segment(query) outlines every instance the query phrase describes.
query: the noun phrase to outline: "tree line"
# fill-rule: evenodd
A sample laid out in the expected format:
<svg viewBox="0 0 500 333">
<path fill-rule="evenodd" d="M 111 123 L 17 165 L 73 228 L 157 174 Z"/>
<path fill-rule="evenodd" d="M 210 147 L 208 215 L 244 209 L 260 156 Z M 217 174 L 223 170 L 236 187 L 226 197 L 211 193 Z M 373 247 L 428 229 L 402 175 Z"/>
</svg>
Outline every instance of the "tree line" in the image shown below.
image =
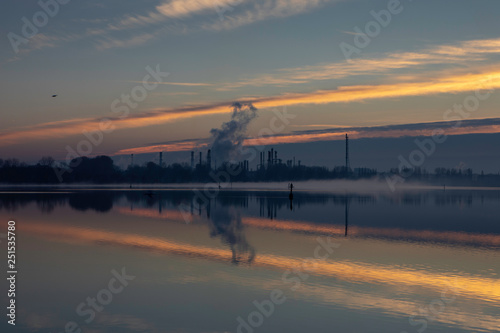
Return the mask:
<svg viewBox="0 0 500 333">
<path fill-rule="evenodd" d="M 161 166 L 153 162 L 148 162 L 142 165 L 132 165 L 124 169 L 117 166 L 111 157 L 103 155 L 94 157 L 81 157 L 74 159 L 68 164 L 57 163 L 52 157 L 43 157 L 38 163 L 29 165 L 16 159 L 0 159 L 0 182 L 12 184 L 47 184 L 70 183 L 91 183 L 100 184 L 127 183 L 131 184 L 146 183 L 172 183 L 211 182 L 218 181 L 216 175 L 227 170 L 232 170 L 229 181 L 236 182 L 287 181 L 334 179 L 362 179 L 378 177 L 383 178 L 388 175 L 405 175 L 406 181 L 423 181 L 434 184 L 450 184 L 457 183 L 465 185 L 500 186 L 500 174 L 494 174 L 474 173 L 472 169 L 436 168 L 432 173 L 422 168 L 400 170 L 394 167 L 387 172 L 379 173 L 376 169 L 364 168 L 347 169 L 344 165 L 331 168 L 317 166 L 293 165 L 281 163 L 274 164 L 252 170 L 244 163 L 235 164 L 225 163 L 214 169 L 205 164 L 198 164 L 193 167 L 185 163 L 176 163 Z"/>
</svg>

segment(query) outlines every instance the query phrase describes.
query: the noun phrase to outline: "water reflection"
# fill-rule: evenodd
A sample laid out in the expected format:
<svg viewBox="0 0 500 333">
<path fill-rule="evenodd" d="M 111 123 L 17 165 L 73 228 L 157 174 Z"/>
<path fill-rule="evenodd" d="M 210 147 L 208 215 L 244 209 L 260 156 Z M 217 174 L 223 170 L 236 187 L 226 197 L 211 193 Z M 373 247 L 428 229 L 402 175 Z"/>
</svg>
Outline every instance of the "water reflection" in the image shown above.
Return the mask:
<svg viewBox="0 0 500 333">
<path fill-rule="evenodd" d="M 231 259 L 231 263 L 236 264 L 244 263 L 251 264 L 255 257 L 255 249 L 247 241 L 244 233 L 244 229 L 240 214 L 236 210 L 223 207 L 215 210 L 211 217 L 208 213 L 209 220 L 210 236 L 213 237 L 220 237 L 223 243 L 229 246 L 232 254 Z M 211 211 L 208 207 L 206 211 Z"/>
<path fill-rule="evenodd" d="M 235 331 L 234 318 L 248 312 L 253 300 L 264 299 L 274 287 L 288 291 L 291 285 L 282 279 L 283 272 L 301 269 L 305 259 L 313 257 L 319 239 L 331 238 L 343 244 L 329 259 L 315 261 L 314 269 L 305 271 L 310 278 L 287 296 L 292 306 L 280 308 L 274 320 L 285 331 L 297 331 L 296 322 L 308 326 L 317 324 L 320 329 L 337 325 L 339 331 L 371 331 L 365 328 L 374 320 L 378 323 L 373 332 L 411 330 L 408 320 L 452 287 L 457 297 L 428 324 L 439 331 L 492 331 L 499 327 L 500 281 L 494 267 L 500 258 L 499 194 L 493 191 L 436 191 L 393 194 L 314 194 L 294 191 L 291 199 L 288 192 L 244 191 L 224 191 L 206 204 L 199 201 L 193 191 L 176 191 L 152 189 L 115 191 L 81 190 L 41 193 L 0 193 L 0 217 L 19 219 L 19 232 L 25 240 L 23 247 L 33 247 L 22 256 L 25 269 L 41 266 L 34 274 L 26 274 L 24 312 L 39 319 L 38 326 L 23 324 L 26 332 L 42 329 L 60 331 L 65 321 L 54 323 L 49 320 L 63 309 L 72 308 L 87 294 L 67 301 L 66 297 L 78 289 L 94 292 L 103 288 L 101 280 L 90 286 L 95 275 L 122 264 L 139 277 L 127 292 L 135 293 L 128 301 L 106 309 L 106 315 L 118 318 L 131 318 L 132 313 L 150 331 L 164 332 L 173 331 Z M 96 331 L 112 331 L 112 323 L 104 324 L 102 318 L 88 329 Z M 194 326 L 193 311 L 207 318 L 203 328 Z M 179 295 L 169 311 L 165 311 L 165 295 L 173 297 Z M 72 286 L 61 290 L 60 274 L 65 274 Z M 272 332 L 279 330 L 272 326 L 263 326 L 259 331 Z M 51 301 L 39 304 L 37 298 Z M 205 308 L 198 308 L 199 303 L 208 304 Z M 230 295 L 224 304 L 223 295 Z"/>
<path fill-rule="evenodd" d="M 296 192 L 292 201 L 286 192 L 265 192 L 225 191 L 207 203 L 200 202 L 193 191 L 136 190 L 130 191 L 84 191 L 33 193 L 24 192 L 16 194 L 0 193 L 0 211 L 16 212 L 34 203 L 42 214 L 52 214 L 67 206 L 76 211 L 92 211 L 103 213 L 114 211 L 130 214 L 161 218 L 176 217 L 184 220 L 205 215 L 212 237 L 216 235 L 235 252 L 235 261 L 239 262 L 237 250 L 251 252 L 243 234 L 243 224 L 265 229 L 284 230 L 321 235 L 338 235 L 403 240 L 442 242 L 454 244 L 494 247 L 500 246 L 500 194 L 495 191 L 437 191 L 406 193 L 395 195 L 316 194 Z M 189 207 L 189 216 L 180 214 L 182 207 Z"/>
</svg>

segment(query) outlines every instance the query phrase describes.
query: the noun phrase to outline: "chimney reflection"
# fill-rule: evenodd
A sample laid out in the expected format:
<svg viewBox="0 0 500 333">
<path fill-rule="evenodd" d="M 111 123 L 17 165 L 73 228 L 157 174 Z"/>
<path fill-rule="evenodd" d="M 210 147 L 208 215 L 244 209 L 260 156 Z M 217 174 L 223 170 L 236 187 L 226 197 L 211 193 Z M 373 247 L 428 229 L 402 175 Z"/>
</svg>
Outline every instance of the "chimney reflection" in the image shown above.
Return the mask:
<svg viewBox="0 0 500 333">
<path fill-rule="evenodd" d="M 349 212 L 350 198 L 347 194 L 345 200 L 345 237 L 347 237 L 348 233 L 348 226 Z"/>
</svg>

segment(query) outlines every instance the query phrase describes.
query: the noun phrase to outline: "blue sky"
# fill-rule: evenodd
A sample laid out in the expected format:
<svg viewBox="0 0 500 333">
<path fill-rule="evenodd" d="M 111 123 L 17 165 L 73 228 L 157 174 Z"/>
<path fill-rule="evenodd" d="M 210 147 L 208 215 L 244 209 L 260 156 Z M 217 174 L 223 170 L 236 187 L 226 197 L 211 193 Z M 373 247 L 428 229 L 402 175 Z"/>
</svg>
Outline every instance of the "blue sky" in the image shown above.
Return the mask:
<svg viewBox="0 0 500 333">
<path fill-rule="evenodd" d="M 110 118 L 116 129 L 103 135 L 103 141 L 93 147 L 90 155 L 115 154 L 132 149 L 136 153 L 151 151 L 153 144 L 165 143 L 164 151 L 202 149 L 199 145 L 178 147 L 170 142 L 208 138 L 211 130 L 230 118 L 230 104 L 235 101 L 252 101 L 259 110 L 259 116 L 249 127 L 248 138 L 256 137 L 273 116 L 272 109 L 285 110 L 297 116 L 279 135 L 289 134 L 290 142 L 312 143 L 339 138 L 309 134 L 307 140 L 296 133 L 334 128 L 364 127 L 421 124 L 420 129 L 369 135 L 380 138 L 428 135 L 425 124 L 443 121 L 443 114 L 479 89 L 487 89 L 492 93 L 464 120 L 497 118 L 499 97 L 494 91 L 500 84 L 500 23 L 498 19 L 500 3 L 492 0 L 468 1 L 401 1 L 388 24 L 347 62 L 340 47 L 341 43 L 354 44 L 355 26 L 365 32 L 365 25 L 374 19 L 370 12 L 387 11 L 390 1 L 267 0 L 259 1 L 224 0 L 71 1 L 59 5 L 58 12 L 15 52 L 9 39 L 9 33 L 22 37 L 23 17 L 32 23 L 34 15 L 43 9 L 34 1 L 5 0 L 1 13 L 0 72 L 2 109 L 0 156 L 35 161 L 45 154 L 64 160 L 68 146 L 75 148 L 85 137 L 81 132 L 98 130 L 101 117 Z M 118 119 L 111 107 L 112 102 L 141 84 L 149 66 L 170 74 L 123 118 Z M 499 126 L 490 126 L 487 120 L 450 134 L 499 133 Z M 353 139 L 367 138 L 367 130 L 351 133 Z M 402 152 L 394 150 L 395 162 Z M 196 114 L 185 110 L 197 106 Z"/>
</svg>

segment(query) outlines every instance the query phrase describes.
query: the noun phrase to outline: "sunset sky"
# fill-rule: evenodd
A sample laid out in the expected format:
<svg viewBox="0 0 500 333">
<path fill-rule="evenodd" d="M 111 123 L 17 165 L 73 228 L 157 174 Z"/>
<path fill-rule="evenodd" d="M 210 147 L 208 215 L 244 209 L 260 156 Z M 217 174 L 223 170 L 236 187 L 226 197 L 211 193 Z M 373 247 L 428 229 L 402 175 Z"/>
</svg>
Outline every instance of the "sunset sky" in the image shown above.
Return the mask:
<svg viewBox="0 0 500 333">
<path fill-rule="evenodd" d="M 411 137 L 432 135 L 433 130 L 443 128 L 446 134 L 456 136 L 443 146 L 429 166 L 442 165 L 452 167 L 460 163 L 494 172 L 500 171 L 500 152 L 491 142 L 500 142 L 500 93 L 500 2 L 492 0 L 465 1 L 421 0 L 386 1 L 370 0 L 145 0 L 71 1 L 41 0 L 54 15 L 40 14 L 43 9 L 36 1 L 5 0 L 1 6 L 0 78 L 1 86 L 0 158 L 14 158 L 33 163 L 45 155 L 50 155 L 61 161 L 86 138 L 84 133 L 99 130 L 105 118 L 113 130 L 91 136 L 99 142 L 91 147 L 90 156 L 103 154 L 116 156 L 117 163 L 125 163 L 125 154 L 184 151 L 169 155 L 172 161 L 188 161 L 187 151 L 205 149 L 212 128 L 217 128 L 230 119 L 232 103 L 236 101 L 252 102 L 259 115 L 250 125 L 246 145 L 260 144 L 287 145 L 280 148 L 286 159 L 296 155 L 311 164 L 326 165 L 341 164 L 343 156 L 340 144 L 344 133 L 350 133 L 355 152 L 372 154 L 364 159 L 353 155 L 355 165 L 382 168 L 397 166 L 399 154 L 407 156 L 416 147 Z M 276 113 L 285 111 L 292 116 L 283 129 L 262 141 L 255 139 L 264 128 L 269 128 Z M 130 108 L 121 97 L 146 90 L 147 95 L 130 102 Z M 340 153 L 335 158 L 325 159 L 324 149 L 328 149 L 327 141 Z M 165 72 L 160 83 L 149 73 L 156 69 Z M 379 30 L 368 31 L 369 41 L 359 45 L 366 27 Z M 346 44 L 356 48 L 348 60 L 345 56 Z M 140 88 L 147 74 L 151 90 Z M 39 31 L 32 37 L 26 36 L 30 25 Z M 376 12 L 384 22 L 375 24 Z M 379 13 L 392 11 L 390 19 Z M 463 120 L 457 126 L 452 120 Z"/>
</svg>

